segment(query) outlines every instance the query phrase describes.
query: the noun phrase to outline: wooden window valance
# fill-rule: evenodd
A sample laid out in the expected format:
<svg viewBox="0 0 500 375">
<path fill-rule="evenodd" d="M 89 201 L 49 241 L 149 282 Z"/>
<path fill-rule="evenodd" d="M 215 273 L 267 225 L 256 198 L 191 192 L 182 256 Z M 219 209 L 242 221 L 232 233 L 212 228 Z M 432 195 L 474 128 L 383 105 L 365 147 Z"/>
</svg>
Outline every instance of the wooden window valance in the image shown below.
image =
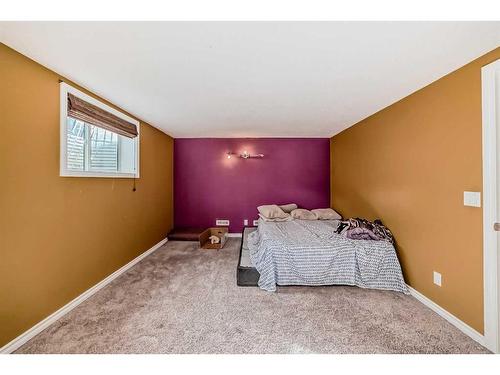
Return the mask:
<svg viewBox="0 0 500 375">
<path fill-rule="evenodd" d="M 137 127 L 133 124 L 86 101 L 68 92 L 68 116 L 110 131 L 130 138 L 135 138 L 138 134 Z"/>
</svg>

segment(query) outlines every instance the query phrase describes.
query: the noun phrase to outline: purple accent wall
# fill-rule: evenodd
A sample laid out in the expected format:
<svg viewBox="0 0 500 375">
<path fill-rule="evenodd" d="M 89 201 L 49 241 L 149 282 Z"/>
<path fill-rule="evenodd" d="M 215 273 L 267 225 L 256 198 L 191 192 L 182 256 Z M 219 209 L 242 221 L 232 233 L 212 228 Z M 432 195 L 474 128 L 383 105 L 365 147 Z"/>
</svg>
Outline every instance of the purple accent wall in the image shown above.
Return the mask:
<svg viewBox="0 0 500 375">
<path fill-rule="evenodd" d="M 203 228 L 215 226 L 215 219 L 230 219 L 230 232 L 240 232 L 243 227 L 243 220 L 248 219 L 251 226 L 253 220 L 258 218 L 257 206 L 265 204 L 277 204 L 296 203 L 300 206 L 309 209 L 330 207 L 330 158 L 329 139 L 305 138 L 298 139 L 272 138 L 249 139 L 245 138 L 200 138 L 195 139 L 174 139 L 174 218 L 176 228 L 193 227 Z M 265 154 L 264 159 L 242 159 L 235 156 L 228 160 L 226 153 L 230 151 L 240 154 L 245 150 L 252 154 L 261 153 Z"/>
</svg>

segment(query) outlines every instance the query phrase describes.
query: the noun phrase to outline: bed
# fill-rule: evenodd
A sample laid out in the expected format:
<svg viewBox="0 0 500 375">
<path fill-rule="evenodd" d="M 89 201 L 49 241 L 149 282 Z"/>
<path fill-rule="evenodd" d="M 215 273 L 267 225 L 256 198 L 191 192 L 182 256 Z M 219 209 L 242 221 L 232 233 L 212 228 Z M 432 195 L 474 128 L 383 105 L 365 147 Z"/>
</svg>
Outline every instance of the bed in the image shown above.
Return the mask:
<svg viewBox="0 0 500 375">
<path fill-rule="evenodd" d="M 303 285 L 310 286 L 333 285 L 349 285 L 367 288 L 396 291 L 408 294 L 408 289 L 404 279 L 394 246 L 387 241 L 352 240 L 334 232 L 340 222 L 336 220 L 294 220 L 286 222 L 270 222 L 259 219 L 258 229 L 248 233 L 246 244 L 251 264 L 259 273 L 258 285 L 261 289 L 272 292 L 276 290 L 277 285 Z"/>
</svg>

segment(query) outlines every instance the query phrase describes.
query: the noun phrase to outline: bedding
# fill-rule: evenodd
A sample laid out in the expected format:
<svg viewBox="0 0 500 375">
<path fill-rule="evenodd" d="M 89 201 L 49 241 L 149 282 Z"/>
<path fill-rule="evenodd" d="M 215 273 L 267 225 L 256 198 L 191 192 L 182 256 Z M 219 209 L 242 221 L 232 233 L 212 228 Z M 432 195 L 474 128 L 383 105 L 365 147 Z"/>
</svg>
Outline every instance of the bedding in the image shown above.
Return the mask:
<svg viewBox="0 0 500 375">
<path fill-rule="evenodd" d="M 317 220 L 317 218 L 316 214 L 306 209 L 296 209 L 292 211 L 290 215 L 295 219 L 308 220 Z"/>
<path fill-rule="evenodd" d="M 357 228 L 350 229 L 346 231 L 345 236 L 348 238 L 355 240 L 372 240 L 376 241 L 381 240 L 374 232 L 369 229 L 360 227 L 355 227 Z"/>
<path fill-rule="evenodd" d="M 310 211 L 317 215 L 318 220 L 338 220 L 342 219 L 341 215 L 339 214 L 334 210 L 330 208 L 326 208 L 322 209 L 314 209 Z"/>
<path fill-rule="evenodd" d="M 258 215 L 260 219 L 261 219 L 267 222 L 278 222 L 289 221 L 293 219 L 290 214 L 286 213 L 284 217 L 274 218 L 268 218 L 259 213 Z"/>
<path fill-rule="evenodd" d="M 311 286 L 330 285 L 349 285 L 367 288 L 390 290 L 408 294 L 409 292 L 404 280 L 394 246 L 388 241 L 376 241 L 354 240 L 345 237 L 335 232 L 340 222 L 336 220 L 317 220 L 311 221 L 298 219 L 287 222 L 267 222 L 259 220 L 258 230 L 248 234 L 248 246 L 252 263 L 260 274 L 258 285 L 262 289 L 269 291 L 275 291 L 277 285 L 307 285 Z"/>
<path fill-rule="evenodd" d="M 394 244 L 394 238 L 391 231 L 378 219 L 372 222 L 361 218 L 351 218 L 341 222 L 336 231 L 338 233 L 352 239 L 362 239 L 370 237 L 373 240 L 386 240 L 393 244 Z"/>
<path fill-rule="evenodd" d="M 264 205 L 257 207 L 258 213 L 268 219 L 285 218 L 287 217 L 287 215 L 279 206 L 275 205 Z"/>
<path fill-rule="evenodd" d="M 283 205 L 279 205 L 280 208 L 286 213 L 290 213 L 294 210 L 298 208 L 298 205 L 293 203 L 289 204 Z"/>
</svg>

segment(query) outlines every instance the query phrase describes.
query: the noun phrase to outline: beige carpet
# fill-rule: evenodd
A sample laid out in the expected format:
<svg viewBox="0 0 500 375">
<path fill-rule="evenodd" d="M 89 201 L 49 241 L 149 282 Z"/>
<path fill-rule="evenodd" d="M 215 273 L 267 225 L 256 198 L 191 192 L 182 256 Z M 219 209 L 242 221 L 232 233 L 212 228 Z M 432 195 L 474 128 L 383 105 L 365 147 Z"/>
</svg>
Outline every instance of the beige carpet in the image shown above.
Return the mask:
<svg viewBox="0 0 500 375">
<path fill-rule="evenodd" d="M 486 350 L 412 297 L 392 292 L 365 290 L 352 287 L 281 287 L 277 293 L 268 293 L 257 288 L 236 286 L 236 264 L 238 259 L 239 239 L 231 239 L 222 251 L 197 250 L 195 242 L 170 242 L 79 306 L 18 350 L 18 353 L 486 353 Z"/>
</svg>

